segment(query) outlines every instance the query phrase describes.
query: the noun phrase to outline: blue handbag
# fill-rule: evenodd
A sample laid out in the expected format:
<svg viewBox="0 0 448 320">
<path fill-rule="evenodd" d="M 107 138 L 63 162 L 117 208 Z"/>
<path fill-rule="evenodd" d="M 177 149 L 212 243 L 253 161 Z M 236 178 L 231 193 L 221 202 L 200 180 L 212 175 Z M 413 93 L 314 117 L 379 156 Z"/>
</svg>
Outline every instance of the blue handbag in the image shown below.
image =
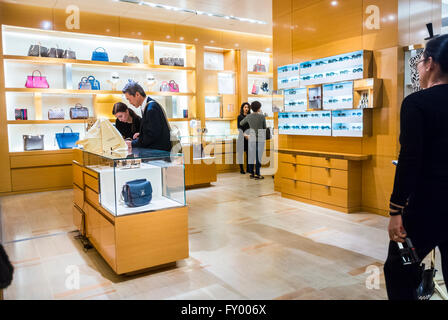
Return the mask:
<svg viewBox="0 0 448 320">
<path fill-rule="evenodd" d="M 89 81 L 91 85 L 91 90 L 100 90 L 100 82 L 97 80 L 96 80 L 94 76 L 90 75 L 87 79 L 88 83 Z"/>
<path fill-rule="evenodd" d="M 56 133 L 56 138 L 58 145 L 60 149 L 71 149 L 76 146 L 76 141 L 80 140 L 79 139 L 79 133 L 74 133 L 72 129 L 68 126 L 64 126 L 63 133 Z M 67 132 L 66 134 L 65 130 L 66 128 L 70 129 L 71 133 Z"/>
<path fill-rule="evenodd" d="M 152 187 L 150 182 L 145 179 L 139 179 L 135 180 L 129 181 L 123 185 L 121 194 L 123 199 L 125 203 L 128 207 L 138 207 L 143 206 L 149 204 L 152 199 Z"/>
<path fill-rule="evenodd" d="M 94 61 L 109 61 L 109 58 L 107 53 L 105 49 L 101 47 L 97 47 L 92 53 L 92 57 L 91 60 Z M 98 49 L 102 49 L 105 51 L 98 51 Z"/>
</svg>

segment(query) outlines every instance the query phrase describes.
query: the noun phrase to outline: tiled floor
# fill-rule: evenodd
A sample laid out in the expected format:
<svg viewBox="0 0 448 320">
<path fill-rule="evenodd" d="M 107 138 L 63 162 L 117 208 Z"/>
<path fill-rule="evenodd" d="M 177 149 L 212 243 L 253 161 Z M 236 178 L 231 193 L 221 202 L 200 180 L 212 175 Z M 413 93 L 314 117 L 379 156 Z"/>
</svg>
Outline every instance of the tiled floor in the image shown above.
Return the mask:
<svg viewBox="0 0 448 320">
<path fill-rule="evenodd" d="M 281 198 L 279 194 L 273 191 L 273 180 L 269 177 L 262 181 L 255 181 L 236 173 L 219 175 L 219 181 L 211 187 L 186 191 L 189 209 L 190 258 L 177 262 L 176 266 L 133 276 L 116 276 L 94 249 L 84 252 L 80 242 L 74 239 L 75 233 L 67 232 L 74 229 L 71 223 L 72 190 L 4 197 L 0 199 L 3 229 L 3 240 L 7 251 L 15 267 L 14 282 L 5 292 L 5 299 L 386 299 L 382 267 L 387 251 L 388 238 L 386 231 L 388 219 L 380 216 L 363 213 L 349 215 Z M 376 266 L 380 272 L 380 289 L 367 289 L 366 284 L 369 274 L 365 273 L 367 266 Z M 79 268 L 80 289 L 71 289 L 70 265 Z"/>
</svg>

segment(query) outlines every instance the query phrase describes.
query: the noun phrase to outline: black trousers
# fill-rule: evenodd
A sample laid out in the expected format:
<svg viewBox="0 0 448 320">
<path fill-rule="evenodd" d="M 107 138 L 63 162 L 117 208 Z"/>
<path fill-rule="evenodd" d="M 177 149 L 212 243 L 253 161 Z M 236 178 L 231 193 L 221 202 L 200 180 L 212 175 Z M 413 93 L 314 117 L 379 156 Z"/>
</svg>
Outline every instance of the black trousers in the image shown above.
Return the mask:
<svg viewBox="0 0 448 320">
<path fill-rule="evenodd" d="M 416 290 L 421 282 L 421 270 L 418 265 L 413 265 L 403 266 L 397 243 L 390 240 L 388 256 L 384 266 L 384 270 L 387 292 L 389 300 L 417 300 Z M 441 253 L 442 269 L 444 280 L 448 285 L 448 241 L 445 236 L 441 237 L 439 232 L 435 230 L 433 234 L 428 233 L 423 230 L 419 233 L 417 227 L 408 230 L 404 220 L 403 222 L 408 236 L 412 241 L 419 258 L 424 259 L 434 248 L 438 247 Z"/>
</svg>

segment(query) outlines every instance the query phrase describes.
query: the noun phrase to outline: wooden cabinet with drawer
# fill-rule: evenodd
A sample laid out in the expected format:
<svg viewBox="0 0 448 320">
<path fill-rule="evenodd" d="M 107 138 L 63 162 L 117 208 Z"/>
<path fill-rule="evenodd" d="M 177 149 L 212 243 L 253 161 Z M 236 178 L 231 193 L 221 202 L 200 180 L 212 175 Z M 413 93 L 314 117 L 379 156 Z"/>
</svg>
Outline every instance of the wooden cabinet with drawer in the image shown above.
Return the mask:
<svg viewBox="0 0 448 320">
<path fill-rule="evenodd" d="M 361 161 L 348 159 L 334 158 L 326 156 L 316 156 L 314 152 L 309 152 L 314 155 L 283 153 L 279 152 L 278 183 L 282 194 L 295 197 L 299 200 L 328 207 L 346 212 L 358 210 L 361 206 L 362 194 L 361 190 L 362 186 L 362 170 Z"/>
</svg>

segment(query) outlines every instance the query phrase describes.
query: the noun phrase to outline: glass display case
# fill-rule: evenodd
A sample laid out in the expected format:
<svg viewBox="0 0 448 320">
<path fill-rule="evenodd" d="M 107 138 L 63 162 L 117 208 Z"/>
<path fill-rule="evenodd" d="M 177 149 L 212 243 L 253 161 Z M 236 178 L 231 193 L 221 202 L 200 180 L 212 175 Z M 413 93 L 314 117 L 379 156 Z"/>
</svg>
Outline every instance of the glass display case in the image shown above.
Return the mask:
<svg viewBox="0 0 448 320">
<path fill-rule="evenodd" d="M 303 112 L 307 110 L 307 89 L 305 88 L 297 88 L 295 89 L 288 89 L 284 90 L 284 111 L 287 112 Z"/>
<path fill-rule="evenodd" d="M 299 82 L 299 64 L 290 64 L 292 65 L 288 65 L 282 66 L 277 68 L 277 88 L 280 89 L 286 89 L 295 88 L 299 87 L 300 83 Z"/>
<path fill-rule="evenodd" d="M 360 51 L 353 52 L 311 61 L 300 63 L 300 87 L 316 84 L 319 84 L 342 81 L 360 79 L 364 78 L 365 70 L 367 66 L 364 65 L 366 51 Z"/>
<path fill-rule="evenodd" d="M 318 85 L 314 85 L 316 86 L 309 86 L 308 89 L 308 109 L 314 110 L 318 109 L 322 109 L 322 86 Z"/>
<path fill-rule="evenodd" d="M 132 148 L 132 153 L 124 157 L 113 157 L 106 155 L 100 155 L 84 151 L 84 166 L 97 173 L 99 185 L 99 202 L 102 207 L 115 216 L 120 216 L 138 213 L 169 209 L 186 206 L 185 193 L 184 166 L 182 154 L 174 154 L 164 151 L 149 149 Z"/>
<path fill-rule="evenodd" d="M 343 82 L 323 85 L 323 110 L 348 109 L 353 108 L 353 81 L 349 81 L 347 82 Z"/>
<path fill-rule="evenodd" d="M 331 127 L 331 111 L 314 111 L 312 112 L 297 112 L 279 113 L 278 118 L 278 122 L 279 134 L 286 135 L 302 135 L 325 136 L 331 136 L 332 132 Z"/>
</svg>

